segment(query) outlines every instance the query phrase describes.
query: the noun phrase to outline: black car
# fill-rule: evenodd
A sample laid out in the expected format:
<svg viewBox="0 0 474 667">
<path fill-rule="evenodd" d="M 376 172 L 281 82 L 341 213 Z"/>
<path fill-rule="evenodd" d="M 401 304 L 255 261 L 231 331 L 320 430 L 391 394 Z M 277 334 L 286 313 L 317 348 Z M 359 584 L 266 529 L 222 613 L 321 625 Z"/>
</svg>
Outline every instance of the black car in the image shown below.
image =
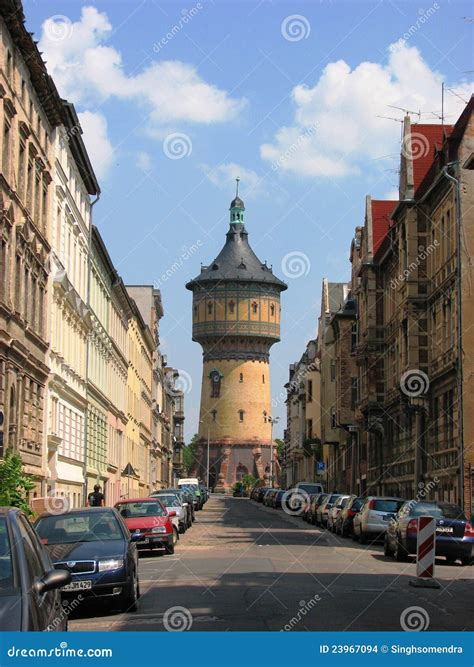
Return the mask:
<svg viewBox="0 0 474 667">
<path fill-rule="evenodd" d="M 409 554 L 416 554 L 417 548 L 418 516 L 430 516 L 436 518 L 435 556 L 444 556 L 448 562 L 452 563 L 459 559 L 464 566 L 471 563 L 474 540 L 474 529 L 459 506 L 451 503 L 440 502 L 418 501 L 413 500 L 404 503 L 396 515 L 390 522 L 385 533 L 384 552 L 386 556 L 394 555 L 395 559 L 403 562 Z"/>
<path fill-rule="evenodd" d="M 257 496 L 256 498 L 257 502 L 262 503 L 263 503 L 264 497 L 266 493 L 271 487 L 259 487 Z"/>
<path fill-rule="evenodd" d="M 2 631 L 43 631 L 50 630 L 67 631 L 67 615 L 61 604 L 60 588 L 70 582 L 71 574 L 63 569 L 55 569 L 46 550 L 42 545 L 23 512 L 14 508 L 0 508 L 0 627 Z"/>
<path fill-rule="evenodd" d="M 285 493 L 285 491 L 280 489 L 275 494 L 272 499 L 272 506 L 275 510 L 276 509 L 282 508 L 282 499 Z"/>
<path fill-rule="evenodd" d="M 335 532 L 343 537 L 351 536 L 353 533 L 353 525 L 354 517 L 361 508 L 365 501 L 365 497 L 358 497 L 353 494 L 339 514 L 336 520 L 336 530 Z"/>
<path fill-rule="evenodd" d="M 74 509 L 61 514 L 42 514 L 35 524 L 35 528 L 42 542 L 46 547 L 56 568 L 67 569 L 71 574 L 71 582 L 63 589 L 63 596 L 75 597 L 80 593 L 83 597 L 92 596 L 97 600 L 109 601 L 114 607 L 117 602 L 124 611 L 135 611 L 140 593 L 138 571 L 138 554 L 135 542 L 141 538 L 140 534 L 131 535 L 120 515 L 115 508 L 95 507 Z"/>
</svg>

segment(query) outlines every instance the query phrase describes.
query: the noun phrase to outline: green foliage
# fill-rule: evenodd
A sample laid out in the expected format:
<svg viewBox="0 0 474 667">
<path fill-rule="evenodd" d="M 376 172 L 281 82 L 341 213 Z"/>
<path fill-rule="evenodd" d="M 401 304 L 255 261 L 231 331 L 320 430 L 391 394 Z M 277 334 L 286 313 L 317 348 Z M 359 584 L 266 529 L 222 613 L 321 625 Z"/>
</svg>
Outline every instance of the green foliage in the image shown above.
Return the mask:
<svg viewBox="0 0 474 667">
<path fill-rule="evenodd" d="M 191 472 L 193 465 L 195 461 L 195 452 L 196 444 L 199 439 L 199 435 L 196 433 L 192 438 L 190 444 L 183 446 L 183 464 L 187 475 Z"/>
<path fill-rule="evenodd" d="M 322 459 L 322 444 L 320 438 L 306 438 L 303 444 L 304 454 L 307 458 L 314 455 L 317 460 Z"/>
<path fill-rule="evenodd" d="M 28 515 L 33 514 L 28 503 L 28 493 L 35 488 L 35 484 L 31 476 L 27 475 L 23 469 L 23 463 L 20 455 L 11 449 L 7 449 L 4 458 L 0 460 L 0 506 L 11 506 L 19 508 Z"/>
<path fill-rule="evenodd" d="M 246 491 L 248 491 L 254 487 L 254 486 L 260 481 L 252 475 L 251 474 L 247 474 L 243 476 L 242 480 L 242 484 Z"/>
<path fill-rule="evenodd" d="M 275 439 L 276 446 L 277 452 L 277 456 L 279 460 L 281 460 L 283 455 L 284 446 L 284 441 L 281 439 Z"/>
</svg>

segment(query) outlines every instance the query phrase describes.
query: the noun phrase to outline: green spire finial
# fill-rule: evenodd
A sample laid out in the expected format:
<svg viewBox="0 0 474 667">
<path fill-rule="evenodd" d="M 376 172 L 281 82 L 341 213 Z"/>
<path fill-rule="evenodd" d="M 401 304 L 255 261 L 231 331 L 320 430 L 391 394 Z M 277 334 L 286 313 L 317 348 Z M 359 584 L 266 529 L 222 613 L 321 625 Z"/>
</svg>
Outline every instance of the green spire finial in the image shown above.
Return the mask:
<svg viewBox="0 0 474 667">
<path fill-rule="evenodd" d="M 236 197 L 238 197 L 239 193 L 239 187 L 240 177 L 236 177 Z"/>
</svg>

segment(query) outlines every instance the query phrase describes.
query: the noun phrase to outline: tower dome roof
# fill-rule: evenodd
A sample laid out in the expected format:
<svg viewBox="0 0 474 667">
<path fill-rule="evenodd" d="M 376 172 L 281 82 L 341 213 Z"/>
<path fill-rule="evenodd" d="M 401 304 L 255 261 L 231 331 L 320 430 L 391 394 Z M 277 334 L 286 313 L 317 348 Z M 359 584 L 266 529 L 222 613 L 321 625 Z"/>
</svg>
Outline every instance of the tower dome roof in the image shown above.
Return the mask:
<svg viewBox="0 0 474 667">
<path fill-rule="evenodd" d="M 236 208 L 240 209 L 245 210 L 245 206 L 243 200 L 237 195 L 232 201 L 230 205 L 230 209 Z"/>
</svg>

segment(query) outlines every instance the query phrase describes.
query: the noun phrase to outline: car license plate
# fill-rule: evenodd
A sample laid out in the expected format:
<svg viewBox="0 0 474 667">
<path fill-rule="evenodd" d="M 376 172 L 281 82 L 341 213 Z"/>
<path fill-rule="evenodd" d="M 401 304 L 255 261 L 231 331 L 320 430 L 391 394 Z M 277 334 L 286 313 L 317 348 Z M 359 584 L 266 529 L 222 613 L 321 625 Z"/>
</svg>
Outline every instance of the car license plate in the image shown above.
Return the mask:
<svg viewBox="0 0 474 667">
<path fill-rule="evenodd" d="M 61 588 L 62 591 L 66 592 L 78 590 L 90 590 L 92 587 L 92 580 L 77 580 L 79 581 L 74 581 Z"/>
<path fill-rule="evenodd" d="M 392 520 L 393 516 L 394 515 L 388 514 L 387 515 L 383 515 L 383 517 L 382 517 L 384 521 L 388 521 Z"/>
<path fill-rule="evenodd" d="M 436 533 L 441 534 L 452 534 L 453 532 L 453 527 L 437 527 L 436 529 Z"/>
</svg>

